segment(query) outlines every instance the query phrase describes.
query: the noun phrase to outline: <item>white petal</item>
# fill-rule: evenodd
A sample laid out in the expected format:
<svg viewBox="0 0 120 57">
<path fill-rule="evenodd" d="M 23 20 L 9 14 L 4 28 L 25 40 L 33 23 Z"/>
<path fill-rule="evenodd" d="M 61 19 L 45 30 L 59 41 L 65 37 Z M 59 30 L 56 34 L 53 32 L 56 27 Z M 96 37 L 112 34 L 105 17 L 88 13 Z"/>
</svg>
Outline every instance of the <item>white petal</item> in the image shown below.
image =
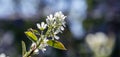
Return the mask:
<svg viewBox="0 0 120 57">
<path fill-rule="evenodd" d="M 57 12 L 53 15 L 56 17 L 60 16 L 59 15 L 59 13 Z"/>
<path fill-rule="evenodd" d="M 52 18 L 52 14 L 50 14 L 49 17 Z"/>
<path fill-rule="evenodd" d="M 57 34 L 61 31 L 57 30 L 53 33 L 56 34 Z"/>
<path fill-rule="evenodd" d="M 47 19 L 50 19 L 48 20 L 53 21 L 55 19 L 51 13 L 48 17 L 47 15 Z"/>
<path fill-rule="evenodd" d="M 46 50 L 46 48 L 42 48 L 42 49 L 43 54 Z"/>
<path fill-rule="evenodd" d="M 63 20 L 67 17 L 63 15 L 62 20 L 63 18 Z"/>
<path fill-rule="evenodd" d="M 40 28 L 41 28 L 40 24 L 38 23 L 37 22 L 37 27 Z"/>
<path fill-rule="evenodd" d="M 50 24 L 49 20 L 47 18 L 46 20 L 47 24 Z"/>
<path fill-rule="evenodd" d="M 36 54 L 39 54 L 39 49 L 37 49 L 33 52 Z"/>
<path fill-rule="evenodd" d="M 43 28 L 45 29 L 47 27 L 47 23 L 46 25 L 45 23 Z"/>
<path fill-rule="evenodd" d="M 57 39 L 58 41 L 59 37 L 58 36 L 54 36 L 56 40 Z"/>
<path fill-rule="evenodd" d="M 39 49 L 37 49 L 33 52 L 38 53 L 39 51 Z"/>
<path fill-rule="evenodd" d="M 62 22 L 62 24 L 65 28 L 66 26 L 66 24 L 65 26 L 66 22 Z"/>
<path fill-rule="evenodd" d="M 63 32 L 64 28 L 64 27 L 62 26 L 60 27 Z"/>
<path fill-rule="evenodd" d="M 45 23 L 43 22 L 41 22 L 41 27 L 43 28 Z"/>
<path fill-rule="evenodd" d="M 57 22 L 52 23 L 55 25 L 56 23 Z"/>
<path fill-rule="evenodd" d="M 61 28 L 58 28 L 58 30 L 61 34 L 62 33 Z"/>
<path fill-rule="evenodd" d="M 50 14 L 49 19 L 52 20 L 53 20 L 53 16 L 54 15 Z"/>
</svg>

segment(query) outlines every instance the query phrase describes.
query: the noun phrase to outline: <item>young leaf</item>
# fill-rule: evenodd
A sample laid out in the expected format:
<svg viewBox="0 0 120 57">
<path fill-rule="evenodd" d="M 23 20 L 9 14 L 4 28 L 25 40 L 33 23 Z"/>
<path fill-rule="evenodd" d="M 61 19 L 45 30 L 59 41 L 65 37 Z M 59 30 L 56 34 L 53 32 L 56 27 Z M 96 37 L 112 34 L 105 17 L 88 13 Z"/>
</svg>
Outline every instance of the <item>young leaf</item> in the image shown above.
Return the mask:
<svg viewBox="0 0 120 57">
<path fill-rule="evenodd" d="M 32 32 L 36 35 L 40 35 L 40 34 L 37 30 L 30 28 L 27 30 Z"/>
<path fill-rule="evenodd" d="M 24 41 L 22 41 L 22 55 L 24 55 L 26 51 L 26 46 Z"/>
<path fill-rule="evenodd" d="M 26 31 L 25 33 L 30 40 L 36 42 L 38 40 L 37 36 L 30 31 Z"/>
<path fill-rule="evenodd" d="M 66 49 L 62 43 L 58 41 L 52 40 L 50 40 L 46 43 L 48 43 L 48 45 L 58 49 L 65 50 L 66 50 Z"/>
<path fill-rule="evenodd" d="M 33 31 L 36 35 L 40 35 L 40 34 L 37 30 L 33 29 Z"/>
</svg>

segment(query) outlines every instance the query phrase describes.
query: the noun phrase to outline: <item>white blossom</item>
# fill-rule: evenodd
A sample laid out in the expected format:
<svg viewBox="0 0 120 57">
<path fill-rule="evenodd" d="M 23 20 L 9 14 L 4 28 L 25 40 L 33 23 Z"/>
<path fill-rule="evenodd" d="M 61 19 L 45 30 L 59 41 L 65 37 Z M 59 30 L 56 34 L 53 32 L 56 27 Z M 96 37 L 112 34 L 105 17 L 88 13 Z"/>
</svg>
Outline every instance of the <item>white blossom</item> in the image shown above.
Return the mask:
<svg viewBox="0 0 120 57">
<path fill-rule="evenodd" d="M 66 16 L 65 17 L 61 11 L 58 12 L 57 11 L 54 15 L 54 17 L 58 18 L 62 20 L 64 20 Z"/>
<path fill-rule="evenodd" d="M 66 16 L 65 17 L 61 11 L 57 12 L 54 14 L 55 19 L 60 21 L 60 22 L 65 28 L 65 22 L 66 24 L 65 20 Z"/>
<path fill-rule="evenodd" d="M 47 17 L 46 21 L 48 25 L 52 25 L 53 24 L 55 19 L 53 15 L 51 14 L 48 16 Z"/>
<path fill-rule="evenodd" d="M 114 36 L 110 35 L 112 36 L 109 37 L 105 34 L 102 32 L 98 32 L 95 34 L 88 34 L 86 38 L 86 41 L 89 46 L 91 49 L 96 55 L 100 57 L 105 57 L 103 56 L 107 57 L 111 54 L 114 43 L 114 39 L 115 41 Z M 111 37 L 113 38 L 110 38 Z"/>
<path fill-rule="evenodd" d="M 40 23 L 42 24 L 37 23 L 37 27 L 41 30 L 44 30 L 47 26 L 48 25 L 43 22 Z"/>
<path fill-rule="evenodd" d="M 43 53 L 44 51 L 45 53 L 46 49 L 45 47 L 49 45 L 47 43 L 48 39 L 46 38 L 44 38 L 39 47 L 39 49 L 41 49 Z"/>
<path fill-rule="evenodd" d="M 36 50 L 33 51 L 35 52 L 33 53 L 37 54 L 39 53 L 39 49 L 36 49 L 36 43 L 32 43 L 31 48 Z"/>
<path fill-rule="evenodd" d="M 51 13 L 48 17 L 47 15 L 47 19 L 51 20 L 52 21 L 55 19 L 53 15 Z"/>
</svg>

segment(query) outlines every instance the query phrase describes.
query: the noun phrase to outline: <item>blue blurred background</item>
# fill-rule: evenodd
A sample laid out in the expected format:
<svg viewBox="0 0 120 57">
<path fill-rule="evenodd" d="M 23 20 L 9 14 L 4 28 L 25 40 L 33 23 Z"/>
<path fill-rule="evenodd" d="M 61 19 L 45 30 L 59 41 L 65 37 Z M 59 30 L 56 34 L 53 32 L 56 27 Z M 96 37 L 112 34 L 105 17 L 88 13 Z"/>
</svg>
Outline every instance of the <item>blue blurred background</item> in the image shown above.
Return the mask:
<svg viewBox="0 0 120 57">
<path fill-rule="evenodd" d="M 93 52 L 90 48 L 88 44 L 86 42 L 86 37 L 87 35 L 92 33 L 93 34 L 98 32 L 102 32 L 103 33 L 109 37 L 112 33 L 113 36 L 114 34 L 115 42 L 112 49 L 111 49 L 112 51 L 110 55 L 110 57 L 120 57 L 120 0 L 0 0 L 0 53 L 4 53 L 8 56 L 13 57 L 22 57 L 21 54 L 21 43 L 22 39 L 27 45 L 28 50 L 31 42 L 25 35 L 24 32 L 25 31 L 29 28 L 33 28 L 36 29 L 36 23 L 41 23 L 39 22 L 45 21 L 47 15 L 52 14 L 58 11 L 62 11 L 67 17 L 66 20 L 67 24 L 66 24 L 67 26 L 64 32 L 62 32 L 64 33 L 59 35 L 61 39 L 60 40 L 65 46 L 68 50 L 64 51 L 48 47 L 46 52 L 43 54 L 40 50 L 40 54 L 32 57 L 93 57 Z"/>
</svg>

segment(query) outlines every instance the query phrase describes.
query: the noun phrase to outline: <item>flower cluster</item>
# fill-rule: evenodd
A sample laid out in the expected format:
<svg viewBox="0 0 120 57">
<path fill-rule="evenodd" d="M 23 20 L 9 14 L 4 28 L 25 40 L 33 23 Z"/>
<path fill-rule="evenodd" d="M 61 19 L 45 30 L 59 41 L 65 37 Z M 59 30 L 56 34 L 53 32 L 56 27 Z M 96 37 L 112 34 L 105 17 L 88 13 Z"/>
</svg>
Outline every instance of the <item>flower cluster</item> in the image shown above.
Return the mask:
<svg viewBox="0 0 120 57">
<path fill-rule="evenodd" d="M 91 49 L 94 53 L 96 57 L 109 57 L 110 53 L 111 54 L 114 43 L 115 40 L 114 35 L 110 34 L 112 35 L 108 36 L 102 32 L 98 32 L 95 34 L 88 34 L 86 38 L 86 41 Z"/>
<path fill-rule="evenodd" d="M 27 31 L 25 33 L 28 37 L 33 43 L 32 42 L 31 49 L 29 51 L 24 54 L 24 51 L 23 53 L 23 57 L 29 57 L 32 52 L 34 52 L 34 54 L 38 54 L 40 49 L 43 53 L 44 52 L 46 51 L 46 47 L 49 46 L 51 46 L 58 49 L 66 50 L 66 49 L 62 43 L 58 41 L 57 41 L 60 37 L 56 35 L 61 32 L 61 34 L 63 30 L 64 32 L 64 27 L 66 27 L 65 24 L 66 22 L 65 21 L 66 15 L 65 17 L 61 11 L 60 12 L 56 12 L 53 16 L 51 13 L 48 17 L 47 15 L 46 22 L 41 22 L 41 24 L 37 23 L 37 27 L 40 31 L 40 33 L 36 30 L 31 28 Z M 23 44 L 22 42 L 23 46 L 25 46 L 24 42 Z M 54 44 L 56 45 L 53 45 Z"/>
<path fill-rule="evenodd" d="M 57 41 L 60 37 L 57 36 L 58 33 L 61 32 L 61 34 L 64 29 L 65 25 L 66 21 L 65 23 L 65 19 L 66 15 L 65 17 L 61 11 L 60 12 L 56 12 L 53 16 L 51 13 L 48 17 L 47 15 L 46 24 L 43 22 L 40 23 L 42 24 L 37 23 L 37 28 L 41 30 L 42 31 L 46 29 L 47 27 L 48 29 L 49 30 L 45 33 L 48 35 L 50 36 L 48 37 L 52 37 L 52 40 L 56 39 Z M 45 51 L 46 51 L 45 47 L 48 46 L 47 42 L 48 40 L 46 36 L 44 34 L 44 38 L 42 39 L 41 37 L 40 40 L 42 40 L 42 41 L 39 48 L 40 49 L 44 52 Z M 43 34 L 42 33 L 42 35 L 43 35 Z"/>
<path fill-rule="evenodd" d="M 61 11 L 60 12 L 56 12 L 54 15 L 50 14 L 49 17 L 48 15 L 46 21 L 49 28 L 52 28 L 50 32 L 52 32 L 52 34 L 50 35 L 53 39 L 57 39 L 58 41 L 59 37 L 57 35 L 60 31 L 62 33 L 63 30 L 64 32 L 64 27 L 66 27 L 65 24 L 66 22 L 65 21 L 66 15 L 65 17 Z"/>
<path fill-rule="evenodd" d="M 64 30 L 65 24 L 66 23 L 65 20 L 66 15 L 65 17 L 61 11 L 60 12 L 56 12 L 54 15 L 50 14 L 51 15 L 47 16 L 46 22 L 48 23 L 46 25 L 43 21 L 41 24 L 37 24 L 37 26 L 40 30 L 44 30 L 47 26 L 50 31 L 48 32 L 52 34 L 50 36 L 54 39 L 54 38 L 58 40 L 59 38 L 60 37 L 56 36 L 59 32 L 63 33 L 61 32 Z"/>
</svg>

